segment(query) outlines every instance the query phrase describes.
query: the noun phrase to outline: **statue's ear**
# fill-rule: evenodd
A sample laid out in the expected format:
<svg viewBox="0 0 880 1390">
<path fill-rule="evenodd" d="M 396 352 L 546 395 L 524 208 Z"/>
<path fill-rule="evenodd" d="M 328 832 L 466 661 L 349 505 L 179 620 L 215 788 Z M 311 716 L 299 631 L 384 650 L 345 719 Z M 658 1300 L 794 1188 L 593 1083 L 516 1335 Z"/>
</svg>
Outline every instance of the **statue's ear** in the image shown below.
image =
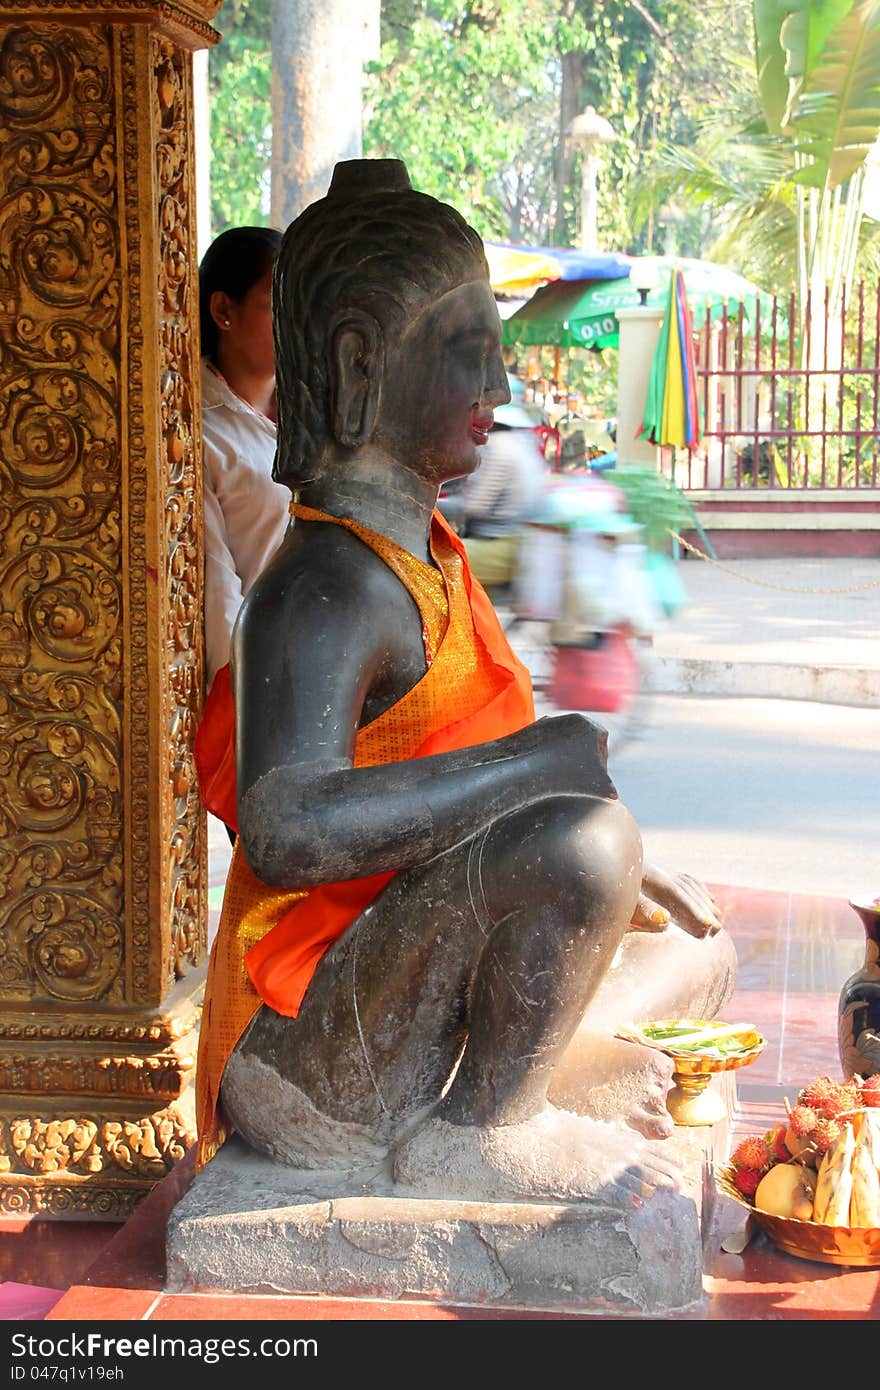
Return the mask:
<svg viewBox="0 0 880 1390">
<path fill-rule="evenodd" d="M 384 364 L 384 339 L 380 326 L 370 314 L 350 309 L 339 316 L 331 330 L 330 340 L 332 390 L 332 428 L 336 439 L 346 447 L 355 447 L 367 442 L 372 434 L 379 402 Z"/>
</svg>

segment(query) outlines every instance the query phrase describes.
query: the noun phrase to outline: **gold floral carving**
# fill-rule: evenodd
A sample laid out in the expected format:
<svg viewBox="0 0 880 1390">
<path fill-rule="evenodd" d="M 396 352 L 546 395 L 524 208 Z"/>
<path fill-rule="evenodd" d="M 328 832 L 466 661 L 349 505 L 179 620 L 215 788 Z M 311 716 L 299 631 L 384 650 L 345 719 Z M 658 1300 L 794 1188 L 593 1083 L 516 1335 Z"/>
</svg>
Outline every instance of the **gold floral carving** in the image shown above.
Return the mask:
<svg viewBox="0 0 880 1390">
<path fill-rule="evenodd" d="M 102 1120 L 86 1116 L 63 1119 L 32 1117 L 18 1117 L 0 1123 L 0 1173 L 84 1175 L 116 1170 L 152 1179 L 163 1176 L 182 1156 L 195 1137 L 178 1115 L 170 1109 L 137 1119 Z"/>
<path fill-rule="evenodd" d="M 61 1119 L 32 1115 L 17 1115 L 0 1119 L 0 1213 L 39 1212 L 62 1216 L 83 1213 L 117 1219 L 127 1216 L 152 1184 L 171 1170 L 195 1140 L 191 1120 L 173 1104 L 149 1115 L 122 1118 L 83 1113 Z"/>
<path fill-rule="evenodd" d="M 0 1056 L 0 1092 L 19 1094 L 76 1093 L 80 1095 L 123 1095 L 127 1097 L 144 1096 L 174 1101 L 192 1075 L 194 1064 L 192 1051 L 148 1056 L 60 1056 L 56 1054 L 40 1055 L 13 1053 Z"/>
<path fill-rule="evenodd" d="M 120 714 L 123 598 L 120 578 L 121 482 L 119 402 L 120 271 L 111 31 L 53 25 L 36 31 L 23 25 L 0 30 L 0 571 L 0 778 L 4 791 L 0 813 L 0 994 L 7 999 L 123 1002 L 123 947 Z"/>
<path fill-rule="evenodd" d="M 202 507 L 200 439 L 196 428 L 194 390 L 198 375 L 197 334 L 191 330 L 197 318 L 196 259 L 191 230 L 195 223 L 191 174 L 192 100 L 189 65 L 180 51 L 165 37 L 153 37 L 159 252 L 159 342 L 161 383 L 161 458 L 165 511 L 165 572 L 168 586 L 164 636 L 163 695 L 165 765 L 160 782 L 163 792 L 161 818 L 169 831 L 163 899 L 171 930 L 168 987 L 201 961 L 206 949 L 206 913 L 201 899 L 206 881 L 205 823 L 198 794 L 192 748 L 201 700 L 202 643 L 202 578 L 199 565 L 199 530 Z"/>
<path fill-rule="evenodd" d="M 152 904 L 150 893 L 152 848 L 147 830 L 151 823 L 150 683 L 148 676 L 151 638 L 148 591 L 151 579 L 155 595 L 159 582 L 154 556 L 148 550 L 148 428 L 147 365 L 144 281 L 149 285 L 149 256 L 142 258 L 142 210 L 135 176 L 123 179 L 122 233 L 126 249 L 127 316 L 124 348 L 126 357 L 127 395 L 125 463 L 125 497 L 128 526 L 124 540 L 128 611 L 124 741 L 129 751 L 125 812 L 127 823 L 139 829 L 128 837 L 125 892 L 127 907 L 127 988 L 133 1000 L 153 1000 L 161 995 L 163 945 L 154 941 Z M 122 158 L 124 169 L 137 172 L 142 162 L 142 149 L 138 71 L 143 58 L 134 28 L 122 27 L 117 34 L 119 61 L 119 88 L 122 111 Z M 147 154 L 152 158 L 152 124 Z"/>
<path fill-rule="evenodd" d="M 179 1104 L 194 1069 L 196 1002 L 206 947 L 206 839 L 192 763 L 192 742 L 202 698 L 201 575 L 201 480 L 191 66 L 186 50 L 212 41 L 217 0 L 96 0 L 12 0 L 0 24 L 0 1007 L 0 1209 L 122 1217 L 193 1141 L 193 1128 Z"/>
<path fill-rule="evenodd" d="M 118 165 L 134 171 L 145 153 L 138 99 L 137 42 L 132 30 L 7 27 L 0 38 L 0 347 L 0 774 L 7 793 L 0 815 L 0 993 L 12 998 L 121 1001 L 160 996 L 203 958 L 205 947 L 205 838 L 193 767 L 192 742 L 201 699 L 200 458 L 194 421 L 197 368 L 192 190 L 189 168 L 192 118 L 189 61 L 167 37 L 152 38 L 158 316 L 153 409 L 158 409 L 161 514 L 147 516 L 147 413 L 142 212 L 136 179 L 124 178 L 121 207 Z M 123 844 L 123 745 L 130 759 L 131 840 Z M 122 584 L 122 508 L 128 512 L 128 619 Z M 151 847 L 149 787 L 158 785 L 160 836 Z M 150 644 L 160 638 L 159 691 L 150 689 Z M 152 570 L 161 627 L 157 634 L 147 591 Z M 150 747 L 151 704 L 159 699 L 159 735 Z M 154 875 L 161 880 L 159 905 L 149 895 Z M 123 293 L 120 236 L 124 236 L 126 276 Z M 167 946 L 157 944 L 157 906 Z M 122 150 L 116 144 L 120 97 Z M 160 955 L 166 977 L 155 978 Z"/>
<path fill-rule="evenodd" d="M 207 47 L 216 43 L 221 35 L 207 23 L 219 12 L 222 0 L 7 0 L 3 8 L 20 17 L 44 21 L 46 17 L 56 15 L 59 19 L 87 17 L 91 23 L 112 11 L 112 18 L 118 18 L 123 13 L 130 22 L 154 23 L 159 29 L 167 29 L 174 38 L 189 48 Z"/>
<path fill-rule="evenodd" d="M 95 1146 L 98 1135 L 98 1125 L 93 1121 L 83 1118 L 45 1121 L 41 1119 L 20 1118 L 9 1121 L 6 1151 L 0 1160 L 6 1172 L 17 1166 L 19 1170 L 45 1174 L 78 1170 L 87 1173 L 99 1172 L 103 1166 L 103 1161 Z"/>
</svg>

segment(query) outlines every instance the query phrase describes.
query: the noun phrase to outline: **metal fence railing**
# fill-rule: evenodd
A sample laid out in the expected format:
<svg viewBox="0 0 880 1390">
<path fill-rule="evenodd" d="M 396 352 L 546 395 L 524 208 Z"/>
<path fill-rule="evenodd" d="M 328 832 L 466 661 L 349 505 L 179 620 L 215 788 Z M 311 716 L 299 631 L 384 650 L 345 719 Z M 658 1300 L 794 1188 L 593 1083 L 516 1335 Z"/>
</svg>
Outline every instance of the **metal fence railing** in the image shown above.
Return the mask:
<svg viewBox="0 0 880 1390">
<path fill-rule="evenodd" d="M 697 376 L 703 431 L 698 450 L 677 450 L 673 461 L 675 482 L 686 489 L 793 490 L 801 494 L 813 489 L 845 490 L 880 487 L 880 283 L 873 287 L 861 282 L 836 311 L 827 288 L 819 306 L 810 295 L 800 316 L 794 295 L 787 299 L 773 296 L 771 310 L 762 316 L 759 301 L 752 323 L 739 312 L 696 325 Z"/>
</svg>

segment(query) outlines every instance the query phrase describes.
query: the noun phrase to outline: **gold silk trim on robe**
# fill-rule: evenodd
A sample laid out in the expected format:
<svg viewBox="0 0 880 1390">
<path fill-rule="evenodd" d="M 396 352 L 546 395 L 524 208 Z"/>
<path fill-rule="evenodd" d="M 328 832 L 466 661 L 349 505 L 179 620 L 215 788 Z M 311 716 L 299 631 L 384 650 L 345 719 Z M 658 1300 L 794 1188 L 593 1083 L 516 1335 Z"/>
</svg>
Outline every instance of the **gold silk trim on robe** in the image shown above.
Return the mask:
<svg viewBox="0 0 880 1390">
<path fill-rule="evenodd" d="M 469 573 L 464 547 L 437 512 L 431 530 L 431 550 L 437 569 L 416 558 L 390 540 L 351 521 L 293 504 L 290 510 L 298 520 L 340 524 L 369 546 L 398 576 L 420 610 L 429 667 L 424 677 L 397 703 L 357 732 L 353 762 L 355 768 L 395 762 L 483 743 L 520 729 L 535 719 L 529 674 L 511 651 L 487 597 Z M 390 873 L 302 890 L 268 888 L 252 874 L 236 844 L 227 880 L 220 924 L 211 955 L 200 1035 L 197 1071 L 198 1167 L 204 1166 L 227 1137 L 228 1129 L 219 1110 L 219 1089 L 227 1059 L 262 1001 L 284 1015 L 294 1017 L 320 958 L 393 877 Z M 234 734 L 207 730 L 214 748 Z M 218 717 L 228 721 L 231 703 L 227 698 Z"/>
</svg>

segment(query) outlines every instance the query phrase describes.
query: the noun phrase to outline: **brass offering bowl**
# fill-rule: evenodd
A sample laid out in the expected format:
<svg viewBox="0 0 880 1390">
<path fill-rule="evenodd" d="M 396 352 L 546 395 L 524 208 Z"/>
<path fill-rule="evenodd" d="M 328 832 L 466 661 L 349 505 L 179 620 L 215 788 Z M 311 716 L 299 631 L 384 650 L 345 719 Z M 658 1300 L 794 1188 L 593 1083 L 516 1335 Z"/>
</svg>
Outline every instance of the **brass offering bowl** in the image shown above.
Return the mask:
<svg viewBox="0 0 880 1390">
<path fill-rule="evenodd" d="M 759 1056 L 766 1045 L 764 1037 L 754 1029 L 757 1041 L 750 1049 L 722 1058 L 697 1054 L 676 1052 L 668 1043 L 649 1039 L 623 1028 L 617 1035 L 664 1052 L 673 1059 L 673 1084 L 667 1096 L 667 1108 L 677 1126 L 707 1126 L 724 1119 L 727 1115 L 726 1103 L 716 1089 L 708 1089 L 714 1074 L 747 1066 Z M 687 1024 L 697 1028 L 705 1025 L 703 1021 L 682 1019 L 678 1020 L 650 1020 L 643 1028 Z"/>
<path fill-rule="evenodd" d="M 719 1190 L 749 1211 L 751 1217 L 780 1250 L 799 1258 L 837 1265 L 856 1267 L 880 1267 L 880 1228 L 856 1228 L 833 1226 L 774 1215 L 759 1210 L 735 1186 L 733 1180 L 734 1167 L 729 1164 L 718 1171 L 716 1179 Z"/>
</svg>

